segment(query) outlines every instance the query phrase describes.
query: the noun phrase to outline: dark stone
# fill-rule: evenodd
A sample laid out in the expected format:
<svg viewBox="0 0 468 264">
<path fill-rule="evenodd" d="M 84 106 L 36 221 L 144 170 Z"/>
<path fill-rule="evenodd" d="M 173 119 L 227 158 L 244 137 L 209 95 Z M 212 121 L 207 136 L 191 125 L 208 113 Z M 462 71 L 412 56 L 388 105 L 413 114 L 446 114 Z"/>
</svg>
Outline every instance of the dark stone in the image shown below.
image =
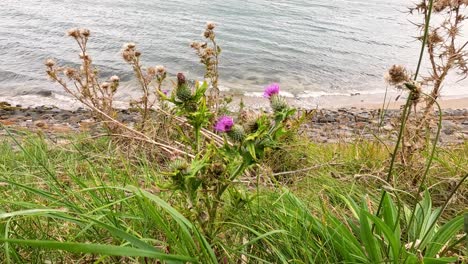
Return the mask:
<svg viewBox="0 0 468 264">
<path fill-rule="evenodd" d="M 51 97 L 52 95 L 52 91 L 48 90 L 39 90 L 41 91 L 37 91 L 36 94 L 44 97 Z"/>
</svg>

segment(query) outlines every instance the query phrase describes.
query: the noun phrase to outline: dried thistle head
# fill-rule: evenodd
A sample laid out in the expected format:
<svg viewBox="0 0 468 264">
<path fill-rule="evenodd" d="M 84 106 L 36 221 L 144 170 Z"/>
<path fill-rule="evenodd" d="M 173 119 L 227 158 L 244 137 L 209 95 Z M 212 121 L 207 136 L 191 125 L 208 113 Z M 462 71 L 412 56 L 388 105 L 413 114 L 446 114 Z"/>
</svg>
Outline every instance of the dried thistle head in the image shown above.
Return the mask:
<svg viewBox="0 0 468 264">
<path fill-rule="evenodd" d="M 216 26 L 216 24 L 214 22 L 208 21 L 206 25 L 206 29 L 211 30 L 213 30 Z"/>
<path fill-rule="evenodd" d="M 68 78 L 71 80 L 78 80 L 80 79 L 80 75 L 76 69 L 75 68 L 67 67 L 63 70 L 63 74 Z"/>
<path fill-rule="evenodd" d="M 136 45 L 135 43 L 132 42 L 124 44 L 124 49 L 135 49 Z"/>
<path fill-rule="evenodd" d="M 48 59 L 45 61 L 45 65 L 49 68 L 50 68 L 54 67 L 56 64 L 56 63 L 53 59 Z"/>
<path fill-rule="evenodd" d="M 104 83 L 100 83 L 102 84 L 100 85 L 102 89 L 106 90 L 111 86 L 110 83 L 106 82 L 102 82 Z"/>
<path fill-rule="evenodd" d="M 76 39 L 80 37 L 81 37 L 80 29 L 78 28 L 72 28 L 67 31 L 67 35 L 72 37 Z"/>
<path fill-rule="evenodd" d="M 437 30 L 436 28 L 435 30 L 431 31 L 429 35 L 427 40 L 428 42 L 428 44 L 438 44 L 444 42 L 444 40 L 440 35 Z"/>
<path fill-rule="evenodd" d="M 165 67 L 161 65 L 157 65 L 156 68 L 155 66 L 157 74 L 162 75 L 166 73 L 166 71 Z"/>
<path fill-rule="evenodd" d="M 118 76 L 114 75 L 110 77 L 110 81 L 113 82 L 119 82 L 120 80 Z"/>
<path fill-rule="evenodd" d="M 214 40 L 215 36 L 214 29 L 216 26 L 214 22 L 207 22 L 205 30 L 203 34 L 204 37 L 211 40 Z"/>
<path fill-rule="evenodd" d="M 400 65 L 393 65 L 388 71 L 386 75 L 385 76 L 385 80 L 391 85 L 397 86 L 398 87 L 404 83 L 410 81 L 411 79 L 405 67 Z"/>
<path fill-rule="evenodd" d="M 86 38 L 88 38 L 90 35 L 90 30 L 85 28 L 81 28 L 80 30 L 79 28 L 79 33 Z"/>
</svg>

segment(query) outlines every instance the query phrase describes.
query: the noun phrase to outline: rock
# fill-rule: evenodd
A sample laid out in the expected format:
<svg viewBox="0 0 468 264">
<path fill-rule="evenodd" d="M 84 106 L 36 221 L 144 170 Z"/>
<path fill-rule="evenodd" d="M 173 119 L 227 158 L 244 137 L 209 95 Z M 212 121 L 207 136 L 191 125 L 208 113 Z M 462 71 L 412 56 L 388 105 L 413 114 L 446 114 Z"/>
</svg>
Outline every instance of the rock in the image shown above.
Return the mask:
<svg viewBox="0 0 468 264">
<path fill-rule="evenodd" d="M 447 135 L 451 135 L 460 130 L 460 127 L 453 122 L 448 120 L 443 120 L 442 123 L 442 132 Z"/>
<path fill-rule="evenodd" d="M 457 132 L 452 135 L 458 139 L 464 139 L 468 138 L 464 133 L 460 132 Z"/>
<path fill-rule="evenodd" d="M 382 129 L 386 131 L 390 131 L 394 130 L 394 126 L 390 124 L 388 124 L 382 127 Z"/>
<path fill-rule="evenodd" d="M 49 130 L 53 132 L 62 133 L 68 133 L 73 132 L 72 128 L 70 126 L 61 124 L 53 124 L 55 125 L 51 126 Z"/>
<path fill-rule="evenodd" d="M 48 128 L 48 124 L 43 120 L 39 120 L 35 122 L 34 123 L 35 126 L 43 129 L 47 129 Z"/>
<path fill-rule="evenodd" d="M 13 118 L 11 119 L 0 120 L 0 124 L 7 126 L 9 126 L 13 125 L 17 123 L 16 120 L 17 122 L 17 120 Z"/>
<path fill-rule="evenodd" d="M 52 91 L 48 90 L 39 90 L 41 91 L 37 91 L 36 94 L 44 97 L 51 97 L 52 95 Z"/>
</svg>

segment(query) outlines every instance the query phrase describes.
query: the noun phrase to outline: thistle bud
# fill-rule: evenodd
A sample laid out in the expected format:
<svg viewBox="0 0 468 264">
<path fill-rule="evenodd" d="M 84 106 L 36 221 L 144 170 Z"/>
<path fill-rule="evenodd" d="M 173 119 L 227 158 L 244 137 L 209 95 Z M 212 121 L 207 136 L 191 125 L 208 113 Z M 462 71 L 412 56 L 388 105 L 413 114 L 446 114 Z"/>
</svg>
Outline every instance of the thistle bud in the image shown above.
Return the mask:
<svg viewBox="0 0 468 264">
<path fill-rule="evenodd" d="M 257 115 L 247 116 L 245 123 L 244 124 L 244 128 L 246 133 L 249 134 L 253 133 L 257 131 L 259 127 L 258 122 L 258 117 Z"/>
<path fill-rule="evenodd" d="M 188 171 L 190 166 L 186 160 L 182 159 L 179 158 L 171 162 L 170 166 L 170 170 L 174 171 L 181 172 L 184 174 L 186 174 Z"/>
<path fill-rule="evenodd" d="M 179 100 L 183 102 L 186 102 L 190 100 L 192 96 L 192 94 L 191 90 L 188 86 L 186 80 L 186 79 L 183 73 L 178 73 L 177 76 L 177 84 L 176 95 Z"/>
<path fill-rule="evenodd" d="M 235 124 L 228 133 L 227 133 L 230 138 L 234 141 L 238 142 L 242 142 L 244 140 L 245 136 L 245 132 L 243 127 L 239 125 Z"/>
<path fill-rule="evenodd" d="M 282 97 L 277 94 L 275 94 L 270 97 L 270 104 L 272 108 L 275 113 L 280 112 L 287 108 L 288 106 L 286 100 Z"/>
<path fill-rule="evenodd" d="M 180 86 L 184 84 L 186 84 L 186 79 L 183 73 L 178 73 L 177 76 L 177 85 Z"/>
</svg>

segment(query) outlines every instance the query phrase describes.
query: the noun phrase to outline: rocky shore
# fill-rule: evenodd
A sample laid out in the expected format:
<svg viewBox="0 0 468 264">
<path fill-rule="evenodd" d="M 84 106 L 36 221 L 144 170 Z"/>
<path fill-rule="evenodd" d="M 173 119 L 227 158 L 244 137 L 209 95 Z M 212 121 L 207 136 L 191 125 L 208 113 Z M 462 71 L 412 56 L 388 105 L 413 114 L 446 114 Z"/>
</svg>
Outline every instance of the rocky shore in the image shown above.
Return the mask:
<svg viewBox="0 0 468 264">
<path fill-rule="evenodd" d="M 351 107 L 350 108 L 328 109 L 320 109 L 315 112 L 304 125 L 302 132 L 316 142 L 327 143 L 349 142 L 358 139 L 371 139 L 377 136 L 390 140 L 396 137 L 396 120 L 400 114 L 400 110 L 388 110 L 383 114 L 377 109 L 370 109 Z M 100 129 L 99 123 L 94 120 L 90 112 L 82 108 L 74 110 L 66 110 L 48 106 L 43 106 L 24 108 L 20 106 L 12 106 L 6 103 L 0 103 L 0 124 L 19 130 L 40 131 L 54 137 L 59 134 L 82 132 L 98 133 Z M 442 131 L 440 139 L 440 144 L 459 144 L 465 142 L 468 138 L 468 109 L 443 109 Z M 120 121 L 129 124 L 134 123 L 138 115 L 126 109 L 121 109 L 118 114 Z M 0 129 L 0 137 L 6 135 L 6 130 Z"/>
</svg>

